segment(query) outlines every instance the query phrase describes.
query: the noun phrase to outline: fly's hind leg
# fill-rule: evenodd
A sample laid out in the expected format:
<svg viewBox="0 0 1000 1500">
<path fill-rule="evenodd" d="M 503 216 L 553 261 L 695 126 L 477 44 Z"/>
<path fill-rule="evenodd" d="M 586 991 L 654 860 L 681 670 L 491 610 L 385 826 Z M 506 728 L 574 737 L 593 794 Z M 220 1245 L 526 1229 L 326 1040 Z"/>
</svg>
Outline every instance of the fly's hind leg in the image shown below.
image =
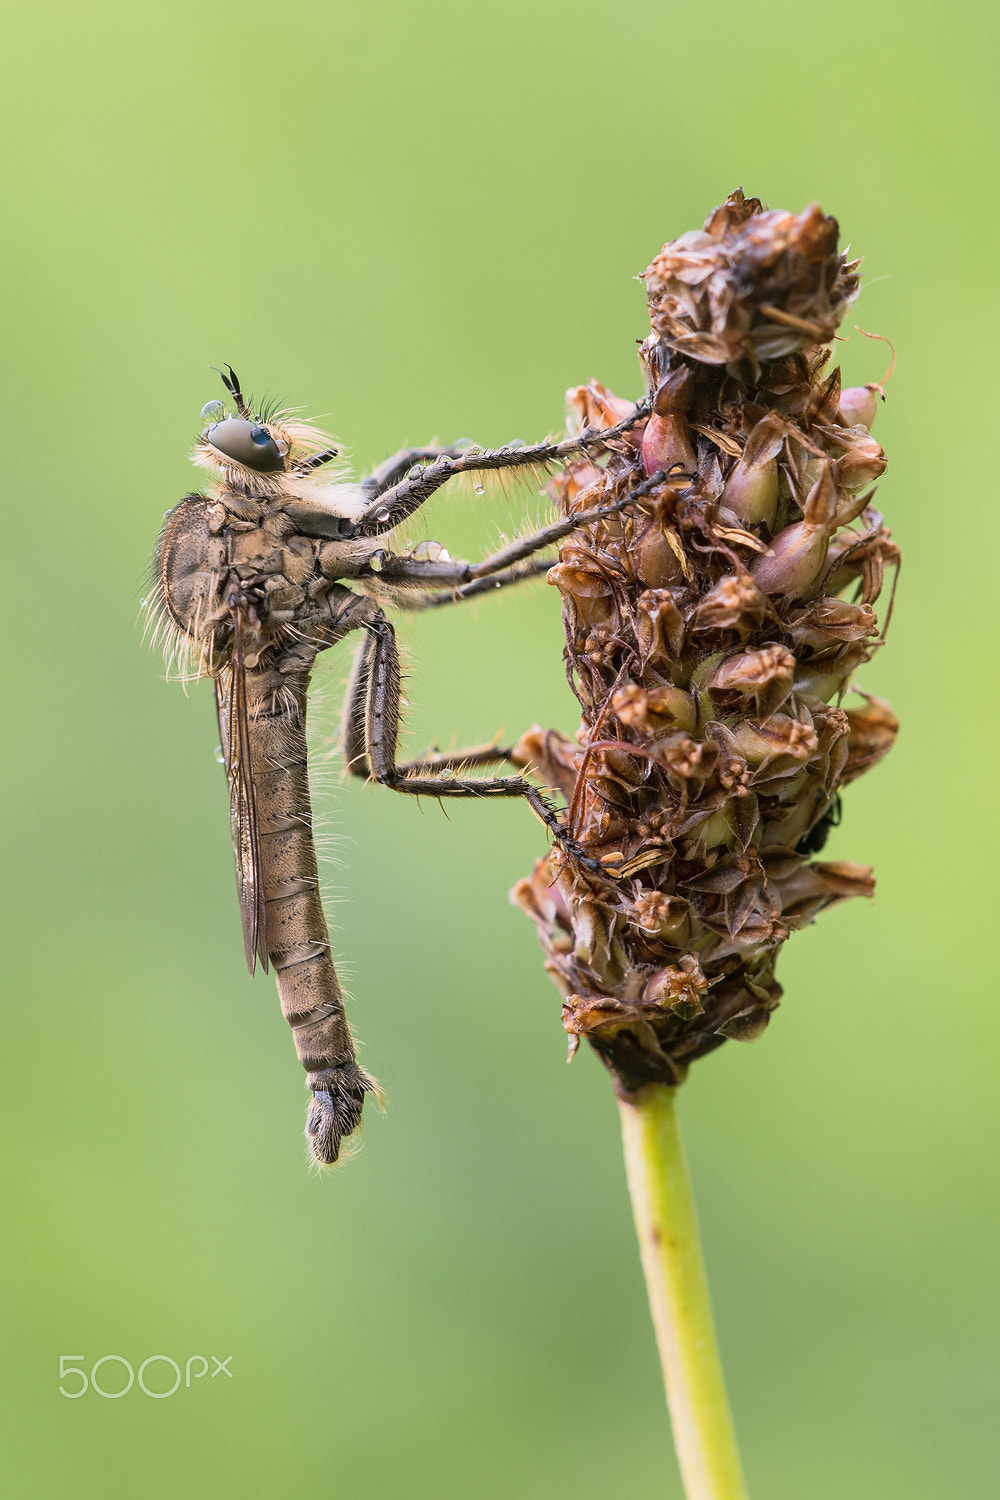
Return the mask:
<svg viewBox="0 0 1000 1500">
<path fill-rule="evenodd" d="M 345 764 L 352 775 L 373 779 L 402 794 L 434 797 L 523 798 L 552 833 L 555 839 L 587 869 L 598 870 L 599 866 L 565 830 L 555 807 L 533 784 L 521 776 L 478 778 L 459 774 L 470 767 L 512 760 L 512 748 L 492 745 L 446 754 L 433 754 L 425 758 L 400 764 L 395 760 L 399 727 L 400 679 L 399 657 L 393 627 L 381 610 L 373 605 L 364 624 L 366 635 L 359 650 L 348 692 L 342 735 Z"/>
</svg>

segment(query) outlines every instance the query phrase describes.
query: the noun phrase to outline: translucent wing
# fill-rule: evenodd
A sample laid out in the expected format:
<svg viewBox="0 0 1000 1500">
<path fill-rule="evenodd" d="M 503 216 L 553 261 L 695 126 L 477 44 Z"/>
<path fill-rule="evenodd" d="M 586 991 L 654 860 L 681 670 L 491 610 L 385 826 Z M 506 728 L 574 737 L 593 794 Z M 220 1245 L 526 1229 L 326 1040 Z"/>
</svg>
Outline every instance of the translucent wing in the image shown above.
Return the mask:
<svg viewBox="0 0 1000 1500">
<path fill-rule="evenodd" d="M 242 640 L 242 611 L 234 610 L 234 649 L 232 666 L 215 680 L 215 690 L 221 742 L 229 784 L 233 846 L 246 961 L 252 975 L 258 959 L 266 973 L 268 966 L 266 909 L 260 842 L 258 813 L 251 754 Z"/>
</svg>

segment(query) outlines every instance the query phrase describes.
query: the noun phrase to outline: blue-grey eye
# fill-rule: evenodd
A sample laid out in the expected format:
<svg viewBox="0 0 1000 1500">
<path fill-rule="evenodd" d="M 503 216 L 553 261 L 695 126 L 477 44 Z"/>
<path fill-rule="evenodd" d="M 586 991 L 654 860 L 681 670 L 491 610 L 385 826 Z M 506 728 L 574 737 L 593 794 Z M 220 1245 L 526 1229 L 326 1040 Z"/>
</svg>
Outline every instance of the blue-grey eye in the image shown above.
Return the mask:
<svg viewBox="0 0 1000 1500">
<path fill-rule="evenodd" d="M 278 472 L 284 468 L 283 457 L 267 429 L 262 425 L 243 418 L 230 417 L 206 428 L 202 436 L 214 448 L 225 456 L 246 467 L 262 473 Z"/>
</svg>

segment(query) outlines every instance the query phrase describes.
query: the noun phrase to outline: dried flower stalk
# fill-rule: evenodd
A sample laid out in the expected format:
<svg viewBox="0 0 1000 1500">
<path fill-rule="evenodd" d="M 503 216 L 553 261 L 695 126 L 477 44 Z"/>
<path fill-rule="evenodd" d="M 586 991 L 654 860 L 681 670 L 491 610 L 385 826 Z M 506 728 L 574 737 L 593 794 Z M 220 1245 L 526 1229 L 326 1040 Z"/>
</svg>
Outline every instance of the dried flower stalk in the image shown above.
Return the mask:
<svg viewBox="0 0 1000 1500">
<path fill-rule="evenodd" d="M 516 758 L 565 792 L 573 834 L 603 868 L 595 874 L 554 848 L 512 895 L 538 926 L 548 969 L 561 991 L 571 1050 L 585 1037 L 627 1098 L 649 1082 L 680 1083 L 690 1063 L 730 1038 L 749 1041 L 762 1033 L 781 995 L 773 966 L 784 939 L 830 905 L 874 891 L 872 871 L 856 864 L 813 860 L 837 811 L 837 791 L 888 753 L 898 724 L 886 702 L 862 694 L 858 706 L 840 707 L 853 675 L 885 639 L 873 608 L 898 551 L 871 499 L 886 458 L 858 412 L 872 419 L 878 386 L 842 392 L 839 369 L 830 370 L 830 340 L 859 287 L 857 264 L 837 253 L 838 224 L 813 205 L 799 215 L 768 211 L 738 191 L 710 215 L 704 229 L 667 244 L 645 272 L 652 331 L 639 353 L 653 412 L 602 461 L 572 461 L 550 489 L 567 516 L 612 501 L 659 472 L 663 481 L 619 517 L 573 532 L 548 578 L 563 594 L 567 670 L 583 714 L 576 741 L 537 728 L 522 738 Z M 630 406 L 595 381 L 568 393 L 574 429 L 618 422 Z"/>
<path fill-rule="evenodd" d="M 855 672 L 885 640 L 873 608 L 899 552 L 872 501 L 886 458 L 870 431 L 881 386 L 845 390 L 829 356 L 836 329 L 859 289 L 858 264 L 838 252 L 838 224 L 813 204 L 800 214 L 772 212 L 737 191 L 696 231 L 667 244 L 644 273 L 651 324 L 639 356 L 652 413 L 603 457 L 573 460 L 550 488 L 566 516 L 618 499 L 642 485 L 646 493 L 616 518 L 573 531 L 548 577 L 563 595 L 567 672 L 583 713 L 576 739 L 536 728 L 522 738 L 515 758 L 564 792 L 572 834 L 600 866 L 594 871 L 555 847 L 511 895 L 536 924 L 549 971 L 561 993 L 571 1055 L 585 1038 L 611 1073 L 630 1135 L 630 1111 L 655 1111 L 694 1061 L 730 1039 L 750 1041 L 762 1034 L 781 996 L 774 965 L 785 938 L 826 908 L 875 889 L 869 867 L 814 859 L 839 813 L 838 791 L 890 750 L 898 723 L 885 701 L 864 695 L 841 707 Z M 568 392 L 572 430 L 618 423 L 631 406 L 595 381 Z M 685 1469 L 690 1495 L 737 1494 L 738 1489 L 699 1488 Z"/>
</svg>

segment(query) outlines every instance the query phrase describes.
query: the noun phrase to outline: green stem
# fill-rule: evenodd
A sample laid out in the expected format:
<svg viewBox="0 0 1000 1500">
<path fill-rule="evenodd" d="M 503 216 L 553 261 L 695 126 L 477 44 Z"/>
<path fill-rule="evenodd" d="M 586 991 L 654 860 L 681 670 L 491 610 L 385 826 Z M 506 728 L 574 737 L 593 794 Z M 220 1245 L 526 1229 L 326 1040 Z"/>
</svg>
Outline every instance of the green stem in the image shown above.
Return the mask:
<svg viewBox="0 0 1000 1500">
<path fill-rule="evenodd" d="M 675 1088 L 652 1083 L 628 1102 L 620 1101 L 625 1160 L 652 1317 L 663 1370 L 676 1448 L 687 1500 L 747 1500 L 716 1340 L 689 1175 L 674 1106 Z"/>
</svg>

